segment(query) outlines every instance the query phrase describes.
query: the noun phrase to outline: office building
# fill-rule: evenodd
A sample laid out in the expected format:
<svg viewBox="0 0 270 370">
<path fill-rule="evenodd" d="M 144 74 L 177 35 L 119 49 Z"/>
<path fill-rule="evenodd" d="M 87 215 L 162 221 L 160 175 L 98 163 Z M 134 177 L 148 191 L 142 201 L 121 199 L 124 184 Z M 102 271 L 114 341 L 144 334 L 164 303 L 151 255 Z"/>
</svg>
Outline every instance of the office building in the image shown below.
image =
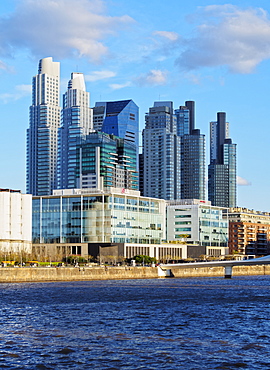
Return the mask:
<svg viewBox="0 0 270 370">
<path fill-rule="evenodd" d="M 184 106 L 180 106 L 175 112 L 177 123 L 177 135 L 181 137 L 181 199 L 205 199 L 205 135 L 201 134 L 199 129 L 195 129 L 195 101 L 186 101 Z"/>
<path fill-rule="evenodd" d="M 88 135 L 77 140 L 76 173 L 74 182 L 76 183 L 78 188 L 94 188 L 101 189 L 109 187 L 138 190 L 137 154 L 137 150 L 136 145 L 121 138 L 101 132 L 94 131 Z"/>
<path fill-rule="evenodd" d="M 9 260 L 11 254 L 26 253 L 31 253 L 32 247 L 32 194 L 22 194 L 20 190 L 0 189 L 0 254 L 3 259 Z"/>
<path fill-rule="evenodd" d="M 71 255 L 87 257 L 90 255 L 102 261 L 107 261 L 106 257 L 102 260 L 101 257 L 110 255 L 110 258 L 114 257 L 116 261 L 134 257 L 136 255 L 147 255 L 165 261 L 168 256 L 174 256 L 178 258 L 187 258 L 187 252 L 186 245 L 180 244 L 161 244 L 165 237 L 165 200 L 142 197 L 138 191 L 110 188 L 103 190 L 96 190 L 91 191 L 82 189 L 55 190 L 53 196 L 33 197 L 33 255 L 46 257 L 48 260 L 53 257 L 60 259 Z"/>
<path fill-rule="evenodd" d="M 245 256 L 243 255 L 252 255 L 261 256 L 270 254 L 270 212 L 261 212 L 239 207 L 229 209 L 228 217 L 229 219 L 229 244 L 230 254 Z"/>
<path fill-rule="evenodd" d="M 145 196 L 170 200 L 171 199 L 180 199 L 181 195 L 181 168 L 180 155 L 181 151 L 180 144 L 181 146 L 180 138 L 177 134 L 176 129 L 176 117 L 173 111 L 173 103 L 169 101 L 162 102 L 154 102 L 154 107 L 150 108 L 146 118 L 145 127 L 142 134 L 143 150 L 142 156 L 143 168 L 143 195 Z"/>
<path fill-rule="evenodd" d="M 27 159 L 26 192 L 35 195 L 47 195 L 52 194 L 52 190 L 56 188 L 57 160 L 57 133 L 60 125 L 59 84 L 60 64 L 57 62 L 53 62 L 52 58 L 48 57 L 40 60 L 37 75 L 33 77 L 32 88 L 32 104 L 30 107 L 30 123 L 27 132 Z"/>
<path fill-rule="evenodd" d="M 89 106 L 89 93 L 86 91 L 83 73 L 72 73 L 71 78 L 68 84 L 68 88 L 63 97 L 62 119 L 61 126 L 58 131 L 58 160 L 57 183 L 57 188 L 64 189 L 76 188 L 76 176 L 75 172 L 76 168 L 76 148 L 77 138 L 87 135 L 92 129 L 92 117 L 91 110 Z"/>
<path fill-rule="evenodd" d="M 229 125 L 226 121 L 226 114 L 220 111 L 217 115 L 217 122 L 210 122 L 210 164 L 208 167 L 208 198 L 213 205 L 224 207 L 236 207 L 236 202 L 237 191 L 236 184 L 236 146 L 229 137 Z"/>
<path fill-rule="evenodd" d="M 202 200 L 186 200 L 167 201 L 167 214 L 166 223 L 167 241 L 183 241 L 191 245 L 203 247 L 201 250 L 201 254 L 216 257 L 225 256 L 228 252 L 228 209 L 223 208 L 211 205 L 211 202 Z"/>
<path fill-rule="evenodd" d="M 139 109 L 137 105 L 131 100 L 122 100 L 124 101 L 101 102 L 97 102 L 93 110 L 93 126 L 94 130 L 101 131 L 105 133 L 113 135 L 124 139 L 136 145 L 136 149 L 139 147 Z"/>
</svg>

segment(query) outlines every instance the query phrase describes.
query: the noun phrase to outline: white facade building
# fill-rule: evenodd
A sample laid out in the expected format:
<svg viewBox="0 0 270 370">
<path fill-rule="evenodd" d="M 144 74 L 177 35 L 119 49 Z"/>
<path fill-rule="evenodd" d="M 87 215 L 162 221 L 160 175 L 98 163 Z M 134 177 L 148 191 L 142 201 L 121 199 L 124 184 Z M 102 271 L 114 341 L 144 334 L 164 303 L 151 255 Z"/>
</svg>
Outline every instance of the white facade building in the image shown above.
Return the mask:
<svg viewBox="0 0 270 370">
<path fill-rule="evenodd" d="M 215 257 L 228 254 L 228 212 L 223 212 L 227 209 L 220 207 L 212 206 L 210 201 L 198 200 L 186 200 L 167 201 L 167 223 L 166 227 L 167 231 L 167 240 L 171 242 L 179 241 L 186 242 L 189 244 L 199 245 L 205 247 L 205 254 L 211 256 Z"/>
<path fill-rule="evenodd" d="M 48 57 L 40 60 L 37 75 L 33 77 L 32 88 L 32 104 L 30 107 L 30 123 L 27 132 L 27 177 L 26 192 L 35 195 L 45 195 L 52 194 L 52 190 L 56 188 L 57 158 L 57 131 L 60 125 L 60 114 L 59 97 L 60 85 L 59 81 L 60 75 L 60 62 L 53 62 L 52 58 Z"/>
<path fill-rule="evenodd" d="M 76 178 L 75 174 L 76 166 L 76 144 L 78 138 L 89 134 L 93 127 L 92 118 L 92 110 L 89 106 L 90 102 L 90 96 L 88 92 L 86 92 L 84 77 L 82 73 L 72 73 L 71 78 L 68 84 L 68 88 L 63 97 L 62 122 L 59 130 L 57 176 L 57 188 L 64 189 L 76 188 Z"/>
<path fill-rule="evenodd" d="M 0 189 L 0 253 L 15 253 L 22 252 L 31 253 L 32 243 L 31 244 L 32 236 L 32 195 L 28 194 L 23 194 L 19 191 L 4 189 Z"/>
</svg>

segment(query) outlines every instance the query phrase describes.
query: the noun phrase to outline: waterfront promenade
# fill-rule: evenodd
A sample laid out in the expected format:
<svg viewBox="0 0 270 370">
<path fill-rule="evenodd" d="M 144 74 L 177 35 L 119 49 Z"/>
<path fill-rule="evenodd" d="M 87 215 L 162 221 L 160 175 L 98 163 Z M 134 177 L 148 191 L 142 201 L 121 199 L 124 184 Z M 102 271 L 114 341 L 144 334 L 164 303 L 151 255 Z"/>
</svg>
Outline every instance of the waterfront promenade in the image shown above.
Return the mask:
<svg viewBox="0 0 270 370">
<path fill-rule="evenodd" d="M 131 267 L 127 266 L 115 267 L 99 266 L 101 267 L 53 267 L 49 268 L 41 267 L 26 267 L 20 268 L 8 267 L 0 268 L 0 283 L 34 282 L 67 281 L 115 280 L 124 279 L 148 279 L 159 278 L 158 267 Z M 184 268 L 178 267 L 173 268 L 173 277 L 178 278 L 214 277 L 224 277 L 224 266 L 212 267 L 211 265 L 208 267 Z M 270 265 L 255 265 L 251 266 L 234 266 L 232 276 L 241 276 L 270 275 Z"/>
</svg>

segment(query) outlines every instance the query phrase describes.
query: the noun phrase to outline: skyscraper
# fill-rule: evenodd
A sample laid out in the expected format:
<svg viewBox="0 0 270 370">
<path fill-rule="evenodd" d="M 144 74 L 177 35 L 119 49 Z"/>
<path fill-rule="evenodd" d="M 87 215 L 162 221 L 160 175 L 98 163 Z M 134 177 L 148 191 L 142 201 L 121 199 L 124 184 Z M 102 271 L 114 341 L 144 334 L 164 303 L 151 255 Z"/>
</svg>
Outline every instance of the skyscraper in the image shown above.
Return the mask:
<svg viewBox="0 0 270 370">
<path fill-rule="evenodd" d="M 60 62 L 53 62 L 52 58 L 48 57 L 40 60 L 37 75 L 33 77 L 32 88 L 32 104 L 30 107 L 30 123 L 27 132 L 27 167 L 26 192 L 38 196 L 51 194 L 53 189 L 56 188 L 57 156 L 57 131 L 60 125 L 59 86 Z"/>
<path fill-rule="evenodd" d="M 76 164 L 76 148 L 77 138 L 89 134 L 92 128 L 92 117 L 91 110 L 89 106 L 89 93 L 86 91 L 83 73 L 72 73 L 71 78 L 68 84 L 68 88 L 63 97 L 63 103 L 61 128 L 59 128 L 58 151 L 57 187 L 63 189 L 76 188 L 76 178 L 75 174 Z"/>
<path fill-rule="evenodd" d="M 205 135 L 201 134 L 199 129 L 195 129 L 195 101 L 186 101 L 185 106 L 181 106 L 177 109 L 175 111 L 177 122 L 177 133 L 181 138 L 181 199 L 205 199 Z"/>
<path fill-rule="evenodd" d="M 96 188 L 101 189 L 111 187 L 117 187 L 134 190 L 138 190 L 138 174 L 136 170 L 137 163 L 136 156 L 137 149 L 134 143 L 131 143 L 122 138 L 96 131 L 86 136 L 77 139 L 76 175 L 77 187 L 80 188 Z"/>
<path fill-rule="evenodd" d="M 217 115 L 217 122 L 210 122 L 210 163 L 208 167 L 208 198 L 212 203 L 212 205 L 224 207 L 236 207 L 236 198 L 237 194 L 236 189 L 236 146 L 229 137 L 229 123 L 226 122 L 226 113 L 220 111 Z"/>
<path fill-rule="evenodd" d="M 154 107 L 150 108 L 148 114 L 146 114 L 146 125 L 143 133 L 143 196 L 159 198 L 168 200 L 179 199 L 181 194 L 180 154 L 180 138 L 177 134 L 176 129 L 176 117 L 173 111 L 173 103 L 169 101 L 163 102 L 154 102 Z"/>
<path fill-rule="evenodd" d="M 138 149 L 139 143 L 139 110 L 137 105 L 131 100 L 122 100 L 124 101 L 100 102 L 96 102 L 94 110 L 94 116 L 93 120 L 94 124 L 94 129 L 108 134 L 112 134 L 118 137 L 123 138 L 128 141 L 135 144 Z M 103 116 L 103 123 L 102 120 L 102 114 Z"/>
</svg>

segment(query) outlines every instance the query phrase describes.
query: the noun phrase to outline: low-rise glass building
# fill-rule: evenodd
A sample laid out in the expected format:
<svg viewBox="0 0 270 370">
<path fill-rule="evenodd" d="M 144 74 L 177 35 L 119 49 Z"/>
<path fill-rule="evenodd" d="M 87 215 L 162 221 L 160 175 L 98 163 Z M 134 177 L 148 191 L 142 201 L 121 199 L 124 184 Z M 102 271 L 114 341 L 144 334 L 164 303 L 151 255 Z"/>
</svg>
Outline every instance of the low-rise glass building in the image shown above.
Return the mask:
<svg viewBox="0 0 270 370">
<path fill-rule="evenodd" d="M 125 243 L 154 244 L 159 244 L 164 237 L 165 228 L 164 221 L 164 212 L 165 202 L 159 199 L 140 197 L 138 192 L 125 189 L 112 189 L 108 191 L 98 191 L 90 193 L 79 189 L 72 189 L 68 190 L 55 190 L 53 196 L 33 197 L 33 243 L 81 243 L 88 242 Z"/>
</svg>

